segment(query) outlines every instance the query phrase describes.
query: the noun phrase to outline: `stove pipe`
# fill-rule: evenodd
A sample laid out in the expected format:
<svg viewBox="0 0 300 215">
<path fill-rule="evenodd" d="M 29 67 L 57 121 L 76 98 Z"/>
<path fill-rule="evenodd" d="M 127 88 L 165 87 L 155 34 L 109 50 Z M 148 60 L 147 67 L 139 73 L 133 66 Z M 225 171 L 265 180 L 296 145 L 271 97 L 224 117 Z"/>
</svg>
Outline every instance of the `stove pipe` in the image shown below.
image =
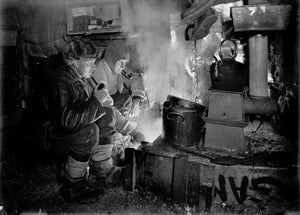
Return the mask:
<svg viewBox="0 0 300 215">
<path fill-rule="evenodd" d="M 277 102 L 269 97 L 268 86 L 268 37 L 260 34 L 256 34 L 256 35 L 249 37 L 249 97 L 243 98 L 243 111 L 245 114 L 268 115 L 275 114 L 279 110 Z"/>
<path fill-rule="evenodd" d="M 256 34 L 256 35 L 249 37 L 249 92 L 250 96 L 261 97 L 268 97 L 268 79 L 267 81 L 268 73 L 268 37 L 260 34 Z"/>
</svg>

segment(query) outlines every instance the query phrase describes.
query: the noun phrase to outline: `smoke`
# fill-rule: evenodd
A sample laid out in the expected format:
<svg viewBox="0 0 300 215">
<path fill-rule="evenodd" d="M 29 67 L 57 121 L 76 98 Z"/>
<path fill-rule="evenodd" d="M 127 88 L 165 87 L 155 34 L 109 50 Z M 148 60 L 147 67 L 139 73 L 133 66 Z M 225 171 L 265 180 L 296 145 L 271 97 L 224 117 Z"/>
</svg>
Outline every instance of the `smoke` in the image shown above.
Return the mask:
<svg viewBox="0 0 300 215">
<path fill-rule="evenodd" d="M 135 4 L 135 12 L 136 33 L 140 36 L 137 42 L 137 51 L 140 57 L 140 62 L 146 69 L 144 77 L 144 81 L 146 90 L 148 94 L 149 100 L 152 102 L 161 102 L 166 97 L 166 93 L 168 90 L 167 61 L 167 59 L 170 37 L 169 32 L 170 26 L 168 18 L 168 8 L 162 9 L 165 5 L 157 1 L 155 5 L 155 1 L 140 1 Z"/>
<path fill-rule="evenodd" d="M 179 44 L 174 36 L 175 32 L 172 31 L 170 20 L 170 14 L 177 10 L 174 7 L 174 2 L 154 0 L 150 1 L 142 0 L 135 3 L 134 8 L 135 13 L 134 15 L 135 29 L 134 33 L 139 36 L 138 40 L 136 44 L 140 62 L 146 70 L 144 76 L 145 87 L 148 94 L 150 105 L 157 103 L 161 104 L 172 91 L 174 83 L 170 83 L 177 79 L 181 79 L 181 84 L 175 88 L 180 92 L 185 91 L 186 85 L 185 79 L 181 74 L 185 73 L 184 66 L 184 61 L 186 54 L 184 49 L 179 46 Z M 181 35 L 185 35 L 183 31 Z"/>
<path fill-rule="evenodd" d="M 145 139 L 144 140 L 151 143 L 162 133 L 162 118 L 159 116 L 157 112 L 151 111 L 147 110 L 149 111 L 144 111 L 141 116 L 140 120 L 138 123 L 137 130 L 141 131 L 144 135 Z"/>
<path fill-rule="evenodd" d="M 186 97 L 191 98 L 192 87 L 190 83 L 194 78 L 186 72 L 185 65 L 188 54 L 192 54 L 192 51 L 188 51 L 186 47 L 187 43 L 184 38 L 184 30 L 186 26 L 178 25 L 181 21 L 180 12 L 174 6 L 174 1 L 170 0 L 166 1 L 154 0 L 140 0 L 135 2 L 134 7 L 135 12 L 134 17 L 135 28 L 131 36 L 138 35 L 136 43 L 136 48 L 138 53 L 141 66 L 145 68 L 144 75 L 144 81 L 145 87 L 150 103 L 150 110 L 144 112 L 140 118 L 138 129 L 145 134 L 146 141 L 151 142 L 161 134 L 162 130 L 162 120 L 159 111 L 159 107 L 166 99 L 169 94 L 175 95 L 179 97 Z"/>
</svg>

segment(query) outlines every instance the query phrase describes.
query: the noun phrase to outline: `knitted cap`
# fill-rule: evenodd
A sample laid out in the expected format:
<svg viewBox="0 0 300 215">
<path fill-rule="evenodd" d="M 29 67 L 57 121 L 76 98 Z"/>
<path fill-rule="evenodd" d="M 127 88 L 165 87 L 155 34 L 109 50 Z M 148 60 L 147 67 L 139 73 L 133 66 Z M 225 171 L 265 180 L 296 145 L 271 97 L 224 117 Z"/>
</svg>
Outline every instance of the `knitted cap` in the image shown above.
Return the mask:
<svg viewBox="0 0 300 215">
<path fill-rule="evenodd" d="M 104 58 L 109 66 L 111 70 L 113 70 L 116 62 L 121 59 L 125 59 L 130 60 L 130 55 L 128 46 L 127 46 L 125 41 L 119 40 L 115 40 L 108 45 L 105 51 Z"/>
</svg>

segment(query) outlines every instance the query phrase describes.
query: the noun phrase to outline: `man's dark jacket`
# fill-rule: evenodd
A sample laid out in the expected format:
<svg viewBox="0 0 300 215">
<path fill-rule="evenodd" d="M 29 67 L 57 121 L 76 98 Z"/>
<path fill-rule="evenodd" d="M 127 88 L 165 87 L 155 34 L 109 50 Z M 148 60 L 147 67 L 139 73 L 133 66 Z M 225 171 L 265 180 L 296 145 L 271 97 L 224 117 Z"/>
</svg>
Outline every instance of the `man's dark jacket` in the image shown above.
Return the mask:
<svg viewBox="0 0 300 215">
<path fill-rule="evenodd" d="M 77 72 L 77 71 L 70 67 L 65 65 L 60 67 L 50 75 L 47 84 L 44 101 L 47 111 L 50 116 L 50 120 L 55 129 L 60 132 L 71 134 L 76 132 L 90 124 L 93 123 L 104 115 L 105 115 L 105 111 L 96 97 L 92 96 L 92 90 L 89 86 L 86 79 L 82 78 Z"/>
</svg>

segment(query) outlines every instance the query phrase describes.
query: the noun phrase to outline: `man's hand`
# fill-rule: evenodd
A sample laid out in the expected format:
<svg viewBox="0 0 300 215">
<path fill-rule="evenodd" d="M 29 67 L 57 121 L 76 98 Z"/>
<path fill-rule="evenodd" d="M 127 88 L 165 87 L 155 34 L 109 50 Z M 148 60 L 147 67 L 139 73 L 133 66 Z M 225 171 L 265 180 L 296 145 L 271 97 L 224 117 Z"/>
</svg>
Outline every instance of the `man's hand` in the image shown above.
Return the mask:
<svg viewBox="0 0 300 215">
<path fill-rule="evenodd" d="M 94 92 L 94 95 L 100 102 L 104 107 L 109 107 L 113 106 L 113 100 L 109 94 L 108 90 L 105 86 L 101 88 L 101 89 Z"/>
<path fill-rule="evenodd" d="M 128 135 L 131 135 L 133 139 L 133 141 L 137 142 L 141 143 L 140 142 L 145 140 L 145 138 L 144 134 L 136 130 L 134 130 Z"/>
<path fill-rule="evenodd" d="M 130 113 L 130 117 L 135 117 L 139 115 L 140 108 L 139 106 L 140 102 L 140 98 L 136 97 L 135 96 L 132 100 L 132 105 Z"/>
</svg>

